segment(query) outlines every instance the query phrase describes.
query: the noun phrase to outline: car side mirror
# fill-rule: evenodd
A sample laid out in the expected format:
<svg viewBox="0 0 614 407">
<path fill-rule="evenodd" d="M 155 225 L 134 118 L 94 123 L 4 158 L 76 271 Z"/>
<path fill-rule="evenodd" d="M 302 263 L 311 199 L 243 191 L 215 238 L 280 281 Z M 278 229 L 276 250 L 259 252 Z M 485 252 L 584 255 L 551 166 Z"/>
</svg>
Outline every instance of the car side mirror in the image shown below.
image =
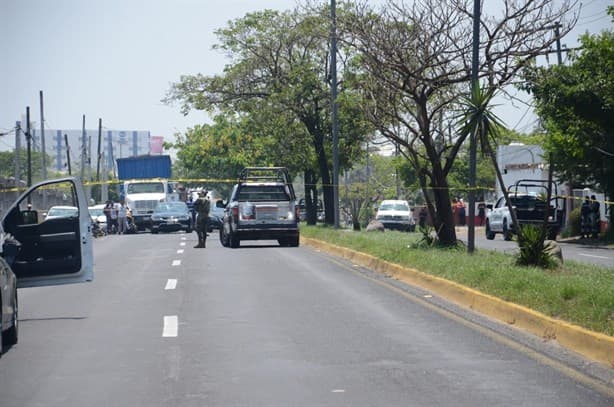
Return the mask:
<svg viewBox="0 0 614 407">
<path fill-rule="evenodd" d="M 38 222 L 38 214 L 36 210 L 24 210 L 21 212 L 23 223 L 24 224 L 37 224 Z"/>
</svg>

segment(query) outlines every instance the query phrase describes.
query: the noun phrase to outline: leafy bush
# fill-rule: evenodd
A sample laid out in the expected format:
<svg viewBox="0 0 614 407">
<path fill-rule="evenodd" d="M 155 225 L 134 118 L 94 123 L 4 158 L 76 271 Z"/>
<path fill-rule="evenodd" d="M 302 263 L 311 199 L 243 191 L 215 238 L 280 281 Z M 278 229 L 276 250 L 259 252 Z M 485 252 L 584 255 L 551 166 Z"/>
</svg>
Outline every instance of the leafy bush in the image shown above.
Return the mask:
<svg viewBox="0 0 614 407">
<path fill-rule="evenodd" d="M 581 213 L 580 208 L 574 208 L 570 213 L 569 218 L 569 222 L 567 234 L 570 236 L 579 236 L 581 229 Z"/>
<path fill-rule="evenodd" d="M 542 228 L 534 225 L 522 225 L 518 237 L 519 253 L 517 258 L 517 262 L 519 265 L 530 266 L 536 266 L 548 269 L 555 268 L 557 264 L 550 253 L 550 249 L 545 243 L 545 237 Z"/>
</svg>

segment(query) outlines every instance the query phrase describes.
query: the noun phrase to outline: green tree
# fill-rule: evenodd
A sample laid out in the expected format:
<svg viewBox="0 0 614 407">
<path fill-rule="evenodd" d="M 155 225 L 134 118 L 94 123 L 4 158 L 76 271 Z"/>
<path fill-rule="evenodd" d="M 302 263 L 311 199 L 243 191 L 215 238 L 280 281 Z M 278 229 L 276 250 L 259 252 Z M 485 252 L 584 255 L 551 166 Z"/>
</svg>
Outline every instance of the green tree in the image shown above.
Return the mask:
<svg viewBox="0 0 614 407">
<path fill-rule="evenodd" d="M 252 126 L 254 138 L 272 138 L 275 145 L 292 148 L 288 150 L 276 149 L 278 162 L 291 157 L 302 166 L 305 176 L 305 197 L 315 196 L 317 179 L 322 182 L 327 223 L 333 223 L 331 144 L 329 56 L 329 9 L 323 7 L 314 11 L 295 11 L 281 13 L 269 10 L 249 14 L 229 23 L 227 27 L 216 32 L 220 43 L 214 47 L 226 53 L 233 59 L 221 75 L 210 76 L 198 75 L 182 76 L 178 83 L 173 84 L 165 100 L 169 103 L 180 102 L 184 112 L 194 109 L 219 111 L 223 114 L 238 114 L 248 116 Z M 367 122 L 361 119 L 361 111 L 350 92 L 346 92 L 341 80 L 339 101 L 340 123 L 339 151 L 341 168 L 347 168 L 350 161 L 359 151 L 360 143 L 368 131 Z M 302 148 L 308 143 L 312 148 L 308 153 Z M 307 199 L 307 208 L 314 208 L 313 202 Z"/>
<path fill-rule="evenodd" d="M 289 152 L 291 140 L 286 143 L 277 143 L 277 139 L 272 137 L 258 137 L 253 134 L 258 132 L 257 123 L 253 123 L 249 117 L 233 117 L 229 115 L 217 115 L 212 124 L 198 125 L 190 129 L 184 134 L 176 134 L 176 141 L 168 146 L 177 149 L 178 160 L 175 169 L 176 173 L 179 177 L 188 179 L 188 187 L 192 184 L 202 185 L 204 180 L 208 187 L 216 188 L 222 193 L 227 193 L 237 177 L 241 169 L 247 166 L 265 166 L 280 165 L 288 167 L 290 171 L 296 171 L 300 169 Z M 279 128 L 289 129 L 288 124 Z M 298 150 L 296 144 L 294 148 Z"/>
<path fill-rule="evenodd" d="M 580 36 L 581 49 L 578 53 L 570 55 L 571 64 L 554 66 L 547 68 L 533 66 L 525 72 L 526 83 L 525 89 L 531 92 L 535 99 L 538 114 L 548 134 L 545 145 L 545 150 L 552 154 L 554 171 L 577 187 L 589 186 L 602 191 L 611 198 L 614 194 L 614 102 L 614 32 L 608 30 L 598 34 Z M 614 15 L 614 9 L 609 12 Z"/>
<path fill-rule="evenodd" d="M 0 153 L 0 177 L 4 177 L 6 178 L 15 176 L 15 160 L 16 158 L 15 151 L 4 151 Z M 31 151 L 31 171 L 33 183 L 42 180 L 41 176 L 42 162 L 42 153 L 38 151 Z M 28 168 L 27 157 L 27 151 L 24 149 L 20 149 L 18 154 L 19 160 L 19 178 L 23 181 L 27 180 L 27 172 Z M 47 163 L 51 162 L 51 159 L 48 154 L 46 160 Z"/>
</svg>

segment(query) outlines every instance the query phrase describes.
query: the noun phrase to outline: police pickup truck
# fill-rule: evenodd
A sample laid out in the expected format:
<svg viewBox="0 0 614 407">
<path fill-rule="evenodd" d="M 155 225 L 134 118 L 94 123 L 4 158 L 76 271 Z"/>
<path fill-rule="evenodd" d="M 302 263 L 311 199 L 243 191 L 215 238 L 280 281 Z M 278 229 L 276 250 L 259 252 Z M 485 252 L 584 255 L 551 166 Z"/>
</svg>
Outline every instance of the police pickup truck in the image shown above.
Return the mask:
<svg viewBox="0 0 614 407">
<path fill-rule="evenodd" d="M 523 179 L 508 188 L 508 195 L 520 226 L 530 224 L 541 227 L 546 222 L 548 240 L 555 240 L 564 223 L 565 205 L 565 198 L 558 196 L 557 184 L 552 183 L 551 188 L 550 201 L 547 203 L 548 189 L 548 182 L 543 180 L 535 180 Z M 511 215 L 503 195 L 497 201 L 495 205 L 487 205 L 489 211 L 486 217 L 485 234 L 487 239 L 494 240 L 496 233 L 501 233 L 505 240 L 511 240 L 513 235 L 517 233 L 514 229 Z"/>
<path fill-rule="evenodd" d="M 224 247 L 238 248 L 242 240 L 277 240 L 281 246 L 299 247 L 299 207 L 296 202 L 296 198 L 292 183 L 287 169 L 283 167 L 247 167 L 241 171 L 238 182 L 233 188 L 230 198 L 225 208 L 222 226 L 220 230 L 220 241 Z M 215 203 L 223 206 L 223 203 Z"/>
</svg>

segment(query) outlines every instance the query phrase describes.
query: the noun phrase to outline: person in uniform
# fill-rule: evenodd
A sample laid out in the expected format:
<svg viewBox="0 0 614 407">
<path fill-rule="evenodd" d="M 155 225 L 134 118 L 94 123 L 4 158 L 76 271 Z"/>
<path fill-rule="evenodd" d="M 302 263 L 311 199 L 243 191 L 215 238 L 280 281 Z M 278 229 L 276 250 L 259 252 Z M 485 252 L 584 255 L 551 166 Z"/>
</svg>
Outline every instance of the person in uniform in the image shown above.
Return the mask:
<svg viewBox="0 0 614 407">
<path fill-rule="evenodd" d="M 592 230 L 592 217 L 591 213 L 592 213 L 591 203 L 588 194 L 581 206 L 581 238 L 590 238 Z"/>
<path fill-rule="evenodd" d="M 198 244 L 194 248 L 206 248 L 206 240 L 208 228 L 210 207 L 210 202 L 207 195 L 207 190 L 202 190 L 204 191 L 199 191 L 199 195 L 198 199 L 194 203 L 194 208 L 197 215 L 196 220 L 196 230 L 198 237 Z"/>
</svg>

